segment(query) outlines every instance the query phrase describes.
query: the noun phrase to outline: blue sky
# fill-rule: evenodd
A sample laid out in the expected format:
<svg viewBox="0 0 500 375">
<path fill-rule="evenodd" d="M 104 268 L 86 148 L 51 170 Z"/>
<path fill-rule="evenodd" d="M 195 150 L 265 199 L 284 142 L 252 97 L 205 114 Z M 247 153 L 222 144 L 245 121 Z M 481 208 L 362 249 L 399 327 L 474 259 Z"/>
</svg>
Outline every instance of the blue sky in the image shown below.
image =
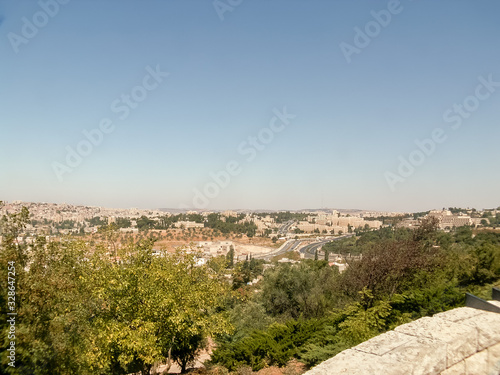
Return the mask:
<svg viewBox="0 0 500 375">
<path fill-rule="evenodd" d="M 0 150 L 0 199 L 131 207 L 290 209 L 330 207 L 409 211 L 455 206 L 483 208 L 499 206 L 500 83 L 500 33 L 500 2 L 409 0 L 375 1 L 219 0 L 219 16 L 213 1 L 132 1 L 45 0 L 36 1 L 0 1 L 0 95 L 2 140 Z M 84 132 L 99 128 L 100 121 L 110 119 L 112 130 L 86 150 Z M 426 155 L 414 143 L 431 137 L 435 129 L 443 129 L 445 141 L 436 143 Z M 278 133 L 269 127 L 274 116 L 285 109 L 290 117 Z M 123 94 L 142 99 L 126 114 L 116 109 L 124 104 Z M 264 147 L 251 146 L 247 137 L 273 136 Z M 78 144 L 85 153 L 71 167 L 66 160 L 70 151 L 78 152 Z M 146 77 L 154 70 L 170 73 L 156 81 Z M 223 172 L 231 161 L 237 163 L 238 173 Z M 370 40 L 367 46 L 359 42 L 358 29 Z M 410 164 L 409 173 L 401 173 L 401 159 Z M 340 45 L 356 48 L 347 58 Z M 463 116 L 454 108 L 454 104 L 467 107 Z M 255 157 L 249 161 L 249 147 L 254 149 Z"/>
</svg>

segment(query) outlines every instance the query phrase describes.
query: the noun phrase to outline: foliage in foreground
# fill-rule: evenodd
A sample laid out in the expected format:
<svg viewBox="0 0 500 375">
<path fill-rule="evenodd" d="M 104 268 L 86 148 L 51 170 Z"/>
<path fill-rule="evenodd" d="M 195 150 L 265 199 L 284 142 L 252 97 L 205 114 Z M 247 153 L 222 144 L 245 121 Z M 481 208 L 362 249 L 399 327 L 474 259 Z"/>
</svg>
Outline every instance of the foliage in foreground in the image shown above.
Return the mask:
<svg viewBox="0 0 500 375">
<path fill-rule="evenodd" d="M 437 232 L 435 222 L 428 220 L 417 230 L 385 228 L 377 232 L 364 233 L 354 244 L 351 239 L 343 245 L 337 246 L 337 250 L 349 245 L 348 252 L 364 254 L 361 260 L 352 262 L 346 272 L 340 275 L 332 270 L 322 261 L 304 261 L 297 265 L 281 265 L 267 271 L 256 296 L 243 304 L 252 304 L 252 309 L 267 317 L 267 325 L 248 329 L 240 328 L 241 314 L 231 315 L 237 331 L 219 340 L 219 345 L 212 357 L 212 361 L 233 371 L 242 366 L 250 366 L 255 371 L 268 366 L 283 366 L 292 359 L 297 359 L 311 367 L 346 349 L 406 322 L 463 305 L 465 292 L 472 292 L 484 298 L 488 298 L 486 290 L 491 290 L 491 283 L 498 283 L 500 276 L 500 234 L 490 233 L 480 233 L 474 236 L 471 228 L 460 228 L 452 233 Z M 244 307 L 237 306 L 238 311 L 245 311 Z"/>
<path fill-rule="evenodd" d="M 2 229 L 3 240 L 0 255 L 0 278 L 7 280 L 7 265 L 10 260 L 16 263 L 16 368 L 8 366 L 7 351 L 8 345 L 6 320 L 1 321 L 1 356 L 2 372 L 13 374 L 125 374 L 133 372 L 148 374 L 154 363 L 176 361 L 184 370 L 203 346 L 207 337 L 229 332 L 230 328 L 221 306 L 228 289 L 220 275 L 207 266 L 196 266 L 196 257 L 179 252 L 162 256 L 152 256 L 152 242 L 146 241 L 110 252 L 108 248 L 98 246 L 93 248 L 82 242 L 66 241 L 46 243 L 44 238 L 40 238 L 28 248 L 17 244 L 15 239 L 25 223 L 25 217 L 13 215 L 3 218 Z M 6 316 L 6 290 L 3 281 L 0 299 L 2 316 Z"/>
<path fill-rule="evenodd" d="M 435 223 L 426 220 L 418 230 L 383 228 L 331 246 L 331 252 L 363 254 L 360 260 L 351 262 L 344 273 L 340 274 L 325 261 L 306 260 L 294 265 L 284 264 L 265 265 L 255 258 L 235 264 L 233 255 L 212 259 L 207 266 L 196 266 L 196 255 L 179 252 L 154 257 L 151 240 L 143 241 L 118 249 L 113 244 L 114 232 L 104 230 L 99 234 L 106 240 L 101 245 L 65 240 L 48 243 L 42 237 L 29 246 L 17 244 L 16 239 L 29 219 L 29 213 L 24 209 L 1 219 L 0 277 L 6 281 L 9 261 L 16 262 L 16 368 L 7 367 L 7 321 L 0 320 L 0 374 L 126 374 L 134 372 L 148 374 L 153 364 L 177 362 L 184 372 L 210 336 L 218 342 L 211 360 L 221 372 L 236 371 L 243 373 L 272 366 L 284 367 L 293 360 L 312 366 L 331 357 L 341 351 L 406 322 L 462 305 L 466 290 L 488 299 L 486 290 L 500 279 L 500 234 L 491 232 L 473 233 L 471 228 L 459 228 L 450 233 L 436 231 Z M 2 281 L 0 293 L 0 314 L 7 316 L 7 289 Z M 232 273 L 233 285 L 229 286 L 223 274 Z M 255 285 L 246 284 L 261 276 L 262 280 Z"/>
</svg>

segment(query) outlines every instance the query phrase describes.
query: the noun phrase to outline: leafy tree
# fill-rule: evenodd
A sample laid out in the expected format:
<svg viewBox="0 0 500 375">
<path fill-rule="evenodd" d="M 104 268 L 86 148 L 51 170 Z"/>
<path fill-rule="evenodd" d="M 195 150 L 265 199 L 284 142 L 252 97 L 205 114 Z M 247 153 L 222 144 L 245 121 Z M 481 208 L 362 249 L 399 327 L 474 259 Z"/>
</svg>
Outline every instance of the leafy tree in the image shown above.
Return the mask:
<svg viewBox="0 0 500 375">
<path fill-rule="evenodd" d="M 230 338 L 231 341 L 237 341 L 248 335 L 255 330 L 265 330 L 270 324 L 274 322 L 274 319 L 267 315 L 264 306 L 257 301 L 252 299 L 247 302 L 236 304 L 234 308 L 230 312 L 230 322 L 235 328 L 233 333 Z"/>
<path fill-rule="evenodd" d="M 489 243 L 484 243 L 473 248 L 471 252 L 474 260 L 474 264 L 472 272 L 469 278 L 468 282 L 473 284 L 482 285 L 493 281 L 500 276 L 499 270 L 495 268 L 495 260 L 500 258 L 500 247 Z"/>
<path fill-rule="evenodd" d="M 283 324 L 274 323 L 264 330 L 254 330 L 248 336 L 236 341 L 228 341 L 221 343 L 213 353 L 211 361 L 223 365 L 232 371 L 243 365 L 249 365 L 255 372 L 270 365 L 285 366 L 289 360 L 298 355 L 299 348 L 312 338 L 320 326 L 320 322 L 316 320 L 300 321 L 291 320 Z"/>
<path fill-rule="evenodd" d="M 136 221 L 137 225 L 137 228 L 141 231 L 149 230 L 154 228 L 156 223 L 153 219 L 149 219 L 149 218 L 143 215 Z"/>
<path fill-rule="evenodd" d="M 322 261 L 312 262 L 302 262 L 296 265 L 280 264 L 277 268 L 266 271 L 262 284 L 261 300 L 268 313 L 273 316 L 280 316 L 298 319 L 299 317 L 310 318 L 323 316 L 326 312 L 328 308 L 332 306 L 336 279 L 338 271 L 329 267 L 326 262 Z"/>
<path fill-rule="evenodd" d="M 105 305 L 104 309 L 96 312 L 98 331 L 97 339 L 100 343 L 95 349 L 97 355 L 93 362 L 102 364 L 117 361 L 120 367 L 127 371 L 142 371 L 147 374 L 154 362 L 167 359 L 167 361 L 176 360 L 184 370 L 205 341 L 206 336 L 228 332 L 230 327 L 221 315 L 215 313 L 218 306 L 222 306 L 225 287 L 207 266 L 197 267 L 195 255 L 187 255 L 180 251 L 173 255 L 160 257 L 152 257 L 152 242 L 146 242 L 135 247 L 135 252 L 128 256 L 124 255 L 126 260 L 120 268 L 113 265 L 101 266 L 107 277 L 92 280 L 98 286 L 95 290 L 96 298 L 112 302 Z"/>
<path fill-rule="evenodd" d="M 120 217 L 116 219 L 116 226 L 119 228 L 130 228 L 131 226 L 131 220 L 128 218 L 124 218 Z"/>
<path fill-rule="evenodd" d="M 384 331 L 388 328 L 387 319 L 390 315 L 392 309 L 389 302 L 381 300 L 382 301 L 373 302 L 374 297 L 369 290 L 365 288 L 359 292 L 361 301 L 348 307 L 341 313 L 346 315 L 345 319 L 339 325 L 340 330 L 339 334 L 343 341 L 353 345 L 363 342 Z"/>
<path fill-rule="evenodd" d="M 2 218 L 2 231 L 4 239 L 0 245 L 0 273 L 6 278 L 7 262 L 14 260 L 16 264 L 17 348 L 16 367 L 13 374 L 127 374 L 133 372 L 148 374 L 154 363 L 177 361 L 184 371 L 205 342 L 206 337 L 227 334 L 231 329 L 223 310 L 228 287 L 221 275 L 208 266 L 196 266 L 197 254 L 185 254 L 182 250 L 158 257 L 152 254 L 152 239 L 120 248 L 111 257 L 105 241 L 90 248 L 86 243 L 70 240 L 46 243 L 44 238 L 38 238 L 29 252 L 14 240 L 29 218 L 26 210 Z M 4 321 L 0 322 L 2 352 L 1 357 L 2 365 L 6 364 L 6 326 Z M 1 305 L 2 313 L 6 313 L 5 292 L 2 283 Z"/>
<path fill-rule="evenodd" d="M 401 291 L 409 281 L 413 277 L 417 274 L 419 270 L 430 271 L 439 263 L 438 250 L 431 247 L 426 247 L 422 243 L 415 241 L 385 241 L 379 242 L 363 253 L 363 257 L 360 261 L 352 262 L 349 268 L 345 271 L 340 280 L 340 287 L 347 296 L 355 297 L 358 291 L 366 288 L 370 290 L 379 298 L 385 295 L 390 296 Z"/>
<path fill-rule="evenodd" d="M 38 237 L 28 253 L 25 244 L 18 244 L 15 239 L 28 222 L 29 214 L 25 207 L 18 213 L 8 215 L 2 218 L 1 227 L 4 238 L 0 246 L 0 274 L 7 281 L 7 264 L 11 261 L 15 262 L 15 308 L 17 313 L 16 320 L 16 368 L 7 366 L 6 337 L 7 339 L 5 320 L 0 325 L 2 338 L 0 342 L 2 347 L 1 362 L 8 373 L 23 374 L 67 374 L 72 373 L 89 374 L 87 358 L 83 354 L 88 347 L 87 332 L 89 332 L 87 287 L 82 283 L 81 277 L 85 272 L 86 265 L 81 243 L 70 241 L 62 241 L 58 243 L 46 243 L 45 237 Z M 1 313 L 6 314 L 6 302 L 2 299 L 8 294 L 1 283 Z"/>
<path fill-rule="evenodd" d="M 226 255 L 227 262 L 228 264 L 228 268 L 233 268 L 234 266 L 234 248 L 231 244 L 230 249 Z"/>
<path fill-rule="evenodd" d="M 90 226 L 98 226 L 107 225 L 107 218 L 95 217 L 93 217 L 89 219 L 86 219 L 89 223 Z"/>
</svg>

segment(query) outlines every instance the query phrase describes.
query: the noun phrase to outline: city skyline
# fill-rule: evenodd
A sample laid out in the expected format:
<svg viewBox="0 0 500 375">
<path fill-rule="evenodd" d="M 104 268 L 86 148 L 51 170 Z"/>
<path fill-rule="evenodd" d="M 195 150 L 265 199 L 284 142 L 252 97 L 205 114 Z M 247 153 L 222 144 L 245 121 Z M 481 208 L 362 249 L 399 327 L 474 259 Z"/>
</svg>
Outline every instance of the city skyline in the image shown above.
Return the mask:
<svg viewBox="0 0 500 375">
<path fill-rule="evenodd" d="M 342 207 L 362 210 L 415 212 L 447 207 L 498 208 L 498 150 L 500 106 L 500 51 L 495 47 L 500 31 L 496 17 L 500 4 L 491 0 L 482 3 L 422 0 L 338 2 L 314 1 L 234 2 L 98 2 L 43 0 L 30 2 L 0 4 L 0 48 L 4 70 L 0 70 L 3 142 L 0 151 L 0 199 L 77 204 L 108 207 L 169 208 L 206 210 L 245 209 L 292 210 Z"/>
<path fill-rule="evenodd" d="M 252 212 L 259 213 L 284 212 L 288 211 L 293 212 L 333 212 L 348 213 L 352 212 L 361 213 L 379 213 L 382 215 L 388 215 L 418 213 L 433 211 L 447 210 L 451 208 L 456 209 L 471 210 L 475 210 L 479 212 L 490 210 L 498 211 L 500 206 L 482 207 L 483 208 L 465 206 L 433 207 L 425 210 L 417 211 L 372 210 L 359 207 L 305 207 L 294 209 L 287 208 L 279 209 L 253 208 L 255 209 L 240 207 L 227 208 L 199 209 L 164 207 L 154 207 L 108 206 L 96 205 L 81 203 L 61 202 L 33 201 L 11 200 L 11 201 L 4 200 L 0 201 L 5 205 L 15 204 L 18 205 L 43 205 L 70 206 L 74 208 L 88 208 L 108 210 L 117 210 L 124 211 L 133 210 L 170 213 L 185 212 L 197 212 L 201 213 L 214 212 Z"/>
</svg>

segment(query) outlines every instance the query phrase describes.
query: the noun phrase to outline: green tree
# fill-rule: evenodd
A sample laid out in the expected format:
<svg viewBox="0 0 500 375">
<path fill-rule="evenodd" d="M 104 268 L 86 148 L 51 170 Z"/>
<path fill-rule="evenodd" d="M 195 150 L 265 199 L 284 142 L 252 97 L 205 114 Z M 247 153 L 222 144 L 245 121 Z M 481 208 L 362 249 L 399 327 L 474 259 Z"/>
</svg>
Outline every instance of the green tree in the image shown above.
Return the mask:
<svg viewBox="0 0 500 375">
<path fill-rule="evenodd" d="M 64 375 L 75 374 L 127 374 L 133 372 L 148 374 L 154 363 L 178 361 L 184 372 L 208 337 L 229 333 L 231 328 L 223 309 L 229 289 L 221 274 L 211 267 L 196 265 L 198 254 L 186 254 L 182 249 L 173 254 L 165 253 L 159 257 L 152 254 L 152 239 L 120 248 L 110 256 L 109 246 L 105 241 L 90 248 L 86 243 L 67 239 L 46 243 L 44 238 L 38 238 L 29 251 L 15 240 L 30 216 L 23 209 L 20 213 L 3 217 L 1 228 L 4 238 L 0 246 L 0 274 L 7 279 L 8 261 L 16 262 L 16 280 L 17 338 L 16 369 L 7 368 L 10 373 L 43 375 L 48 374 Z M 2 368 L 6 368 L 6 326 L 4 319 L 0 324 L 2 351 L 0 357 Z M 4 283 L 2 284 L 1 313 L 6 314 Z"/>
<path fill-rule="evenodd" d="M 81 281 L 87 266 L 84 255 L 83 243 L 68 240 L 55 243 L 47 243 L 44 237 L 37 238 L 28 251 L 25 244 L 17 243 L 16 238 L 22 231 L 28 221 L 29 211 L 23 207 L 20 212 L 4 216 L 1 221 L 3 240 L 0 246 L 0 274 L 3 279 L 7 280 L 7 262 L 14 262 L 15 275 L 16 347 L 16 368 L 7 366 L 6 337 L 5 319 L 0 324 L 2 339 L 1 363 L 8 373 L 19 374 L 90 374 L 88 360 L 84 354 L 88 348 L 89 316 L 88 312 L 89 308 L 88 287 Z M 6 314 L 6 302 L 2 299 L 8 294 L 1 282 L 0 308 L 2 315 Z"/>
<path fill-rule="evenodd" d="M 226 259 L 228 264 L 228 268 L 233 268 L 234 266 L 234 248 L 232 244 L 230 247 L 230 249 L 226 255 Z"/>
<path fill-rule="evenodd" d="M 155 225 L 155 221 L 143 215 L 136 221 L 137 225 L 137 228 L 142 231 L 153 229 Z"/>
<path fill-rule="evenodd" d="M 294 265 L 286 264 L 281 264 L 275 268 L 267 270 L 262 281 L 262 290 L 260 294 L 261 301 L 267 312 L 272 316 L 279 316 L 297 319 L 301 317 L 305 318 L 320 317 L 324 315 L 330 306 L 331 308 L 335 302 L 334 298 L 336 287 L 336 280 L 338 275 L 338 271 L 329 267 L 327 263 L 323 261 L 311 261 L 304 261 Z"/>
<path fill-rule="evenodd" d="M 131 227 L 131 220 L 128 218 L 124 218 L 120 217 L 116 219 L 116 224 L 118 228 L 127 228 Z"/>
<path fill-rule="evenodd" d="M 155 362 L 166 360 L 170 363 L 175 359 L 184 370 L 205 341 L 206 336 L 227 333 L 230 327 L 225 318 L 216 311 L 222 306 L 226 286 L 212 269 L 206 266 L 196 266 L 196 256 L 192 254 L 188 255 L 179 250 L 175 254 L 158 257 L 152 257 L 152 242 L 144 242 L 127 251 L 122 265 L 118 266 L 97 260 L 104 275 L 100 275 L 91 282 L 96 285 L 94 297 L 107 302 L 102 310 L 96 311 L 97 341 L 92 362 L 103 366 L 107 365 L 111 368 L 121 368 L 125 372 L 141 371 L 146 375 Z"/>
<path fill-rule="evenodd" d="M 474 260 L 472 273 L 468 282 L 474 284 L 483 285 L 493 281 L 500 276 L 500 273 L 497 274 L 495 268 L 495 260 L 500 258 L 500 246 L 487 243 L 483 243 L 483 244 L 475 246 L 471 252 Z"/>
</svg>

